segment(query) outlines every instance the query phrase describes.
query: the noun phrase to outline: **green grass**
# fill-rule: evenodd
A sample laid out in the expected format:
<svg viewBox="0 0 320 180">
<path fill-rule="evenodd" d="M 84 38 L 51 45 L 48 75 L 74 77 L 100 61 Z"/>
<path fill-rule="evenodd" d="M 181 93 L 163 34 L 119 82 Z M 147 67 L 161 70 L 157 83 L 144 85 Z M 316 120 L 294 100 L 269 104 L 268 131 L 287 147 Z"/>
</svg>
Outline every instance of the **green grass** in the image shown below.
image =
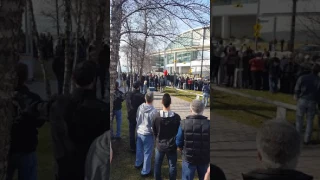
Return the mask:
<svg viewBox="0 0 320 180">
<path fill-rule="evenodd" d="M 236 121 L 252 126 L 256 127 L 260 127 L 265 121 L 272 119 L 276 117 L 276 106 L 271 105 L 251 100 L 247 98 L 218 91 L 213 90 L 211 93 L 211 97 L 213 97 L 213 101 L 211 101 L 211 107 L 213 111 L 217 114 Z M 282 93 L 276 94 L 272 94 L 268 92 L 262 91 L 248 90 L 244 90 L 234 89 L 237 91 L 248 94 L 265 98 L 272 100 L 279 101 L 291 104 L 296 104 L 293 99 L 292 95 L 280 94 Z M 290 109 L 287 113 L 287 120 L 292 123 L 295 123 L 295 111 L 290 111 Z M 316 136 L 316 131 L 319 131 L 318 121 L 315 118 L 314 129 L 314 136 Z"/>
<path fill-rule="evenodd" d="M 168 93 L 172 96 L 174 96 L 178 98 L 182 99 L 189 102 L 192 102 L 192 100 L 196 99 L 196 94 L 202 94 L 201 92 L 197 91 L 196 92 L 191 90 L 178 91 L 178 90 L 176 91 L 175 89 L 166 87 L 164 91 L 164 93 Z M 202 97 L 199 98 L 202 99 Z M 184 92 L 185 91 L 187 92 Z"/>
<path fill-rule="evenodd" d="M 135 154 L 133 154 L 128 150 L 130 149 L 129 144 L 129 130 L 127 116 L 127 112 L 125 103 L 123 103 L 122 116 L 121 137 L 123 138 L 119 141 L 113 141 L 112 146 L 114 154 L 113 155 L 113 159 L 111 165 L 110 175 L 111 175 L 110 179 L 115 180 L 154 180 L 153 176 L 148 178 L 142 178 L 140 175 L 140 170 L 134 169 L 135 158 Z M 164 158 L 162 169 L 162 175 L 163 179 L 169 179 L 169 168 L 168 163 L 166 158 Z M 180 153 L 178 153 L 177 170 L 177 179 L 181 179 L 181 167 L 182 161 Z M 154 152 L 153 150 L 152 165 L 151 169 L 154 173 Z M 116 122 L 114 120 L 114 130 L 116 126 Z"/>
</svg>

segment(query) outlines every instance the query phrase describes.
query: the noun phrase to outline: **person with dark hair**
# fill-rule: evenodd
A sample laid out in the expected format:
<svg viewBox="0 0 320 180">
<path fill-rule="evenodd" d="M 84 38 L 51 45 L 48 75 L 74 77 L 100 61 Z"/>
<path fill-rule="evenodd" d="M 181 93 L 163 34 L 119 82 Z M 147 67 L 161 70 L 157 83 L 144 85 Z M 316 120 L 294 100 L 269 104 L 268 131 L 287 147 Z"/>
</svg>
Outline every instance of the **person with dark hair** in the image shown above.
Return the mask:
<svg viewBox="0 0 320 180">
<path fill-rule="evenodd" d="M 75 69 L 72 77 L 76 87 L 70 96 L 58 96 L 50 109 L 50 118 L 54 152 L 57 166 L 56 179 L 59 180 L 72 179 L 79 180 L 83 180 L 85 175 L 85 164 L 89 148 L 96 138 L 108 131 L 110 132 L 110 104 L 97 99 L 96 94 L 94 89 L 96 80 L 97 72 L 96 63 L 92 61 L 85 61 L 78 64 Z"/>
<path fill-rule="evenodd" d="M 211 165 L 209 166 L 206 174 L 204 180 L 226 180 L 226 177 L 223 171 L 217 166 L 213 164 L 209 164 Z"/>
<path fill-rule="evenodd" d="M 125 98 L 123 92 L 119 90 L 119 82 L 116 81 L 115 84 L 114 100 L 113 105 L 113 114 L 111 122 L 111 137 L 114 139 L 121 139 L 121 132 L 122 114 L 122 110 L 121 112 L 122 106 L 122 102 L 123 102 Z M 113 134 L 113 120 L 115 116 L 116 118 L 117 126 L 116 134 Z"/>
<path fill-rule="evenodd" d="M 315 64 L 312 69 L 312 72 L 309 74 L 301 76 L 297 81 L 295 88 L 295 93 L 294 97 L 298 102 L 297 101 L 296 122 L 296 128 L 300 134 L 301 133 L 302 133 L 304 117 L 306 114 L 307 120 L 306 130 L 305 133 L 304 142 L 307 146 L 309 144 L 312 136 L 312 134 L 314 118 L 316 114 L 317 110 L 317 106 L 320 102 L 320 76 L 319 78 L 320 66 L 317 64 Z"/>
<path fill-rule="evenodd" d="M 235 47 L 231 47 L 229 51 L 228 56 L 226 58 L 227 77 L 228 80 L 227 85 L 227 86 L 232 87 L 233 85 L 234 79 L 234 75 L 236 67 L 238 64 L 240 60 L 240 58 L 237 54 L 236 49 Z"/>
<path fill-rule="evenodd" d="M 129 123 L 129 131 L 130 147 L 130 151 L 133 153 L 137 152 L 136 151 L 136 142 L 135 133 L 137 123 L 136 120 L 137 111 L 139 106 L 145 102 L 143 94 L 140 93 L 140 82 L 135 82 L 133 85 L 134 90 L 132 92 L 130 91 L 127 93 L 126 98 L 127 116 Z"/>
<path fill-rule="evenodd" d="M 261 90 L 262 80 L 262 74 L 264 67 L 264 62 L 262 58 L 262 53 L 257 53 L 256 57 L 250 60 L 249 63 L 251 67 L 252 84 L 253 84 L 252 86 L 254 90 Z"/>
<path fill-rule="evenodd" d="M 33 110 L 33 104 L 42 101 L 40 96 L 30 91 L 25 84 L 27 80 L 28 76 L 28 68 L 26 64 L 18 63 L 15 68 L 16 73 L 18 81 L 15 89 L 14 96 L 12 100 L 14 105 L 14 120 L 11 131 L 11 140 L 9 153 L 8 157 L 7 180 L 12 180 L 14 176 L 15 171 L 18 170 L 18 176 L 28 180 L 37 180 L 37 159 L 36 150 L 38 143 L 38 128 L 42 127 L 46 120 L 46 118 L 41 116 L 40 114 Z"/>
<path fill-rule="evenodd" d="M 110 49 L 108 45 L 106 44 L 104 44 L 103 48 L 100 53 L 99 55 L 98 66 L 97 78 L 99 78 L 100 82 L 100 86 L 101 98 L 104 99 L 105 99 L 105 94 L 106 78 L 109 67 L 108 59 L 110 56 Z"/>
<path fill-rule="evenodd" d="M 278 82 L 281 74 L 280 63 L 280 59 L 275 57 L 271 59 L 271 60 L 268 64 L 267 69 L 268 67 L 269 81 L 269 89 L 271 93 L 276 93 L 278 90 Z"/>
<path fill-rule="evenodd" d="M 56 45 L 55 56 L 52 64 L 52 68 L 57 80 L 58 94 L 62 94 L 63 90 L 64 76 L 65 62 L 64 64 L 65 56 L 64 52 L 65 46 L 65 41 L 60 39 L 59 40 L 57 46 Z"/>
<path fill-rule="evenodd" d="M 176 179 L 177 173 L 177 166 L 176 168 L 177 160 L 177 147 L 175 142 L 177 133 L 180 125 L 181 117 L 177 114 L 171 110 L 171 98 L 169 94 L 165 93 L 162 99 L 162 106 L 163 104 L 162 110 L 157 113 L 153 122 L 153 133 L 156 140 L 155 164 L 154 171 L 154 176 L 155 180 L 161 180 L 161 168 L 163 160 L 166 155 L 169 163 L 169 172 L 170 180 Z"/>
</svg>

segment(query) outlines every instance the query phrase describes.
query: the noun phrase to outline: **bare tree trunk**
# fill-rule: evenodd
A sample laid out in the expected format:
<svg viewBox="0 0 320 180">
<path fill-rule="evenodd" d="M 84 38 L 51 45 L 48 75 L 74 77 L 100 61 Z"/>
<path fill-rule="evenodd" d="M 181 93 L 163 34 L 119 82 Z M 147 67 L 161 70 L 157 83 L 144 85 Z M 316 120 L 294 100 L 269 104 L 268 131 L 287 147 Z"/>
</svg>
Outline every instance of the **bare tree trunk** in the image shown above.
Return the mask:
<svg viewBox="0 0 320 180">
<path fill-rule="evenodd" d="M 22 13 L 24 12 L 25 1 L 21 0 L 11 1 L 13 0 L 1 0 L 0 3 L 0 74 L 1 78 L 0 93 L 0 180 L 6 180 L 8 163 L 8 153 L 10 148 L 11 134 L 11 129 L 13 122 L 13 115 L 12 96 L 17 82 L 17 78 L 14 69 L 14 67 L 17 63 L 19 59 L 19 42 L 21 39 Z"/>
<path fill-rule="evenodd" d="M 28 9 L 31 15 L 32 28 L 33 36 L 35 39 L 37 50 L 38 56 L 38 60 L 41 66 L 42 71 L 45 84 L 45 87 L 47 98 L 50 98 L 51 94 L 51 89 L 50 82 L 47 76 L 47 72 L 46 67 L 44 63 L 43 57 L 43 53 L 41 47 L 43 44 L 40 43 L 40 41 L 39 36 L 35 19 L 34 14 L 33 8 L 33 4 L 32 0 L 28 0 Z"/>
<path fill-rule="evenodd" d="M 290 51 L 292 52 L 294 51 L 295 35 L 296 19 L 297 4 L 297 0 L 292 0 L 293 5 L 292 8 L 292 14 L 291 25 L 290 40 Z"/>
<path fill-rule="evenodd" d="M 77 0 L 76 4 L 77 8 L 76 7 L 77 11 L 77 29 L 75 43 L 74 57 L 73 66 L 73 70 L 74 70 L 77 64 L 79 56 L 78 58 L 79 41 L 79 37 L 81 32 L 81 22 L 82 6 L 82 0 Z M 74 89 L 74 83 L 71 83 L 71 93 Z"/>
<path fill-rule="evenodd" d="M 132 52 L 133 47 L 131 45 L 130 51 L 131 55 L 130 56 L 130 67 L 131 65 L 130 69 L 131 79 L 130 77 L 130 82 L 131 92 L 133 89 L 133 76 L 134 78 L 133 71 L 133 50 Z"/>
<path fill-rule="evenodd" d="M 59 0 L 55 0 L 56 15 L 56 20 L 57 32 L 57 36 L 60 37 L 60 22 L 59 15 L 60 17 L 59 12 Z"/>
<path fill-rule="evenodd" d="M 72 22 L 71 17 L 71 1 L 69 0 L 65 0 L 65 25 L 66 23 L 65 32 L 65 60 L 64 81 L 63 90 L 63 94 L 69 94 L 70 92 L 70 86 L 72 69 L 71 58 L 70 59 L 71 52 L 70 48 L 71 46 L 70 42 L 72 41 L 70 40 L 71 34 L 71 26 Z"/>
<path fill-rule="evenodd" d="M 148 27 L 147 16 L 147 12 L 145 9 L 144 14 L 144 31 L 145 35 L 143 45 L 143 50 L 141 58 L 141 63 L 139 71 L 139 77 L 142 77 L 143 70 L 145 57 L 146 46 L 148 35 L 147 36 Z"/>
</svg>

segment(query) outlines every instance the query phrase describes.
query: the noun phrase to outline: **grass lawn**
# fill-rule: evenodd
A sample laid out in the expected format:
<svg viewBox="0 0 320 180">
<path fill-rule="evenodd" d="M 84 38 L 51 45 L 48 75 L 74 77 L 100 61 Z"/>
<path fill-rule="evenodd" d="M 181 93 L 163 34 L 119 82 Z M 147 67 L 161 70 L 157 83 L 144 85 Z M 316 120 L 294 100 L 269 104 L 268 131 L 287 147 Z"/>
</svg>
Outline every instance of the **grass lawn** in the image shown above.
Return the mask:
<svg viewBox="0 0 320 180">
<path fill-rule="evenodd" d="M 260 127 L 262 123 L 268 120 L 276 117 L 276 106 L 271 105 L 251 100 L 247 98 L 236 96 L 238 95 L 233 95 L 219 91 L 214 91 L 214 89 L 211 93 L 211 97 L 214 99 L 211 102 L 211 106 L 214 112 L 214 113 L 245 124 L 256 127 Z M 293 99 L 292 95 L 280 94 L 282 93 L 276 94 L 272 94 L 268 92 L 264 91 L 259 91 L 243 89 L 233 89 L 236 91 L 273 100 L 279 101 L 291 104 L 296 104 Z M 287 120 L 293 123 L 295 122 L 295 111 L 287 111 Z M 314 136 L 316 136 L 316 131 L 320 131 L 319 130 L 318 120 L 315 120 L 314 127 Z"/>
<path fill-rule="evenodd" d="M 129 140 L 129 130 L 127 116 L 127 112 L 125 103 L 123 103 L 122 116 L 122 124 L 121 135 L 122 139 L 118 141 L 113 141 L 112 146 L 114 154 L 110 172 L 111 176 L 110 179 L 115 180 L 154 180 L 153 176 L 148 178 L 142 178 L 140 175 L 140 170 L 135 169 L 134 165 L 135 161 L 135 154 L 130 153 Z M 162 175 L 163 179 L 169 179 L 169 171 L 168 162 L 166 158 L 164 158 L 162 169 Z M 177 174 L 177 179 L 181 179 L 182 168 L 181 167 L 182 161 L 180 153 L 178 151 Z M 154 172 L 154 152 L 153 150 L 152 165 L 152 172 Z M 116 126 L 116 122 L 114 120 L 114 130 Z"/>
<path fill-rule="evenodd" d="M 196 95 L 194 94 L 202 94 L 202 92 L 201 91 L 185 90 L 181 91 L 177 90 L 177 92 L 175 89 L 166 87 L 164 91 L 164 93 L 168 93 L 172 96 L 174 96 L 189 102 L 192 102 L 192 100 L 196 99 Z M 202 99 L 202 97 L 199 98 Z"/>
</svg>

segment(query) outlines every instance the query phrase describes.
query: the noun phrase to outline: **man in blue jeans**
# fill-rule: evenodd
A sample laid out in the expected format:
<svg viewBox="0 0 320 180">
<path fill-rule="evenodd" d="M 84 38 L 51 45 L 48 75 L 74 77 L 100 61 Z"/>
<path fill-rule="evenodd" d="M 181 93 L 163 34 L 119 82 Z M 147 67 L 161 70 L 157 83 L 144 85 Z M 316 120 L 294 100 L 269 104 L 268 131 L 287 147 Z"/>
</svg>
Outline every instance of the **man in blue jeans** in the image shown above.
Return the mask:
<svg viewBox="0 0 320 180">
<path fill-rule="evenodd" d="M 135 82 L 133 85 L 134 91 L 132 92 L 128 92 L 127 96 L 126 97 L 127 115 L 129 122 L 129 131 L 130 147 L 130 151 L 133 153 L 137 152 L 136 151 L 136 135 L 135 137 L 137 121 L 136 120 L 137 110 L 140 105 L 144 103 L 144 101 L 145 101 L 143 96 L 140 92 L 140 82 Z"/>
<path fill-rule="evenodd" d="M 310 74 L 304 75 L 299 78 L 296 84 L 295 89 L 295 93 L 294 97 L 298 102 L 297 101 L 296 122 L 296 128 L 299 133 L 302 133 L 303 124 L 304 120 L 304 115 L 306 115 L 307 119 L 307 123 L 305 135 L 304 140 L 304 144 L 307 145 L 310 143 L 312 135 L 314 117 L 315 117 L 317 110 L 317 104 L 319 104 L 320 100 L 320 79 L 318 75 L 320 71 L 320 66 L 317 64 L 313 66 L 312 71 Z"/>
<path fill-rule="evenodd" d="M 121 132 L 122 114 L 122 110 L 121 112 L 122 107 L 122 103 L 124 100 L 124 94 L 119 89 L 119 82 L 116 81 L 115 86 L 114 98 L 113 107 L 113 114 L 111 122 L 111 135 L 112 139 L 121 139 L 120 134 L 121 136 Z M 113 130 L 113 120 L 115 116 L 116 118 L 117 126 L 116 135 L 114 135 Z"/>
<path fill-rule="evenodd" d="M 208 83 L 205 83 L 205 84 L 202 89 L 203 95 L 203 102 L 205 106 L 206 107 L 207 107 L 210 95 L 210 87 Z"/>
<path fill-rule="evenodd" d="M 199 100 L 193 100 L 190 106 L 191 115 L 187 116 L 185 120 L 182 120 L 178 132 L 176 139 L 176 143 L 179 151 L 182 151 L 182 180 L 194 180 L 195 172 L 197 169 L 199 180 L 203 180 L 207 171 L 208 166 L 210 161 L 210 120 L 206 117 L 202 115 L 205 108 L 203 103 Z"/>
<path fill-rule="evenodd" d="M 176 166 L 177 160 L 177 154 L 176 137 L 180 123 L 181 119 L 179 115 L 170 110 L 171 100 L 170 94 L 164 94 L 162 99 L 163 109 L 155 116 L 155 120 L 153 122 L 153 133 L 156 140 L 155 159 L 154 176 L 155 180 L 161 180 L 161 168 L 164 157 L 167 156 L 169 164 L 169 172 L 170 180 L 175 180 L 177 175 L 177 170 Z"/>
<path fill-rule="evenodd" d="M 31 110 L 34 104 L 42 101 L 40 96 L 30 91 L 25 84 L 27 80 L 28 74 L 28 67 L 24 64 L 19 63 L 16 67 L 16 73 L 18 78 L 18 82 L 15 88 L 15 96 L 13 99 L 14 104 L 14 108 L 17 113 L 18 114 L 14 114 L 14 122 L 12 126 L 11 134 L 11 138 L 10 149 L 8 157 L 7 180 L 12 180 L 15 172 L 17 169 L 18 173 L 19 180 L 37 180 L 37 161 L 36 150 L 38 143 L 38 128 L 42 127 L 45 122 L 46 118 L 42 118 L 38 112 Z"/>
<path fill-rule="evenodd" d="M 136 120 L 137 122 L 137 132 L 136 157 L 135 166 L 138 170 L 142 167 L 141 175 L 142 177 L 146 177 L 151 175 L 151 161 L 152 153 L 154 146 L 154 140 L 152 128 L 152 122 L 157 111 L 152 105 L 154 97 L 152 92 L 148 92 L 147 94 L 146 92 L 145 99 L 147 101 L 138 107 Z"/>
</svg>

